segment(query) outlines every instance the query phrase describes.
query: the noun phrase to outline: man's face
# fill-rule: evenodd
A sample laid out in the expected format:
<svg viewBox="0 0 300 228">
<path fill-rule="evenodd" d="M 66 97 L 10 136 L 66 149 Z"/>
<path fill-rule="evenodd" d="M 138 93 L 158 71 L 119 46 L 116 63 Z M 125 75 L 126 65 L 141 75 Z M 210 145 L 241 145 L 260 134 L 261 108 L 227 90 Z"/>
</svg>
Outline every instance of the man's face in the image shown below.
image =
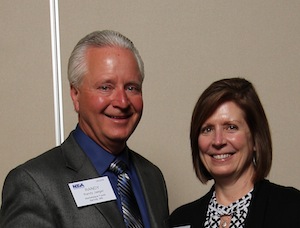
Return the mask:
<svg viewBox="0 0 300 228">
<path fill-rule="evenodd" d="M 79 118 L 79 125 L 84 132 L 98 144 L 111 153 L 116 154 L 123 150 L 127 140 L 133 132 L 139 122 L 142 115 L 143 108 L 142 89 L 142 79 L 135 57 L 131 51 L 123 48 L 109 47 L 95 48 L 88 48 L 86 55 L 87 69 L 87 73 L 84 77 L 82 82 L 78 88 L 71 87 L 71 95 L 75 110 L 78 114 Z"/>
</svg>

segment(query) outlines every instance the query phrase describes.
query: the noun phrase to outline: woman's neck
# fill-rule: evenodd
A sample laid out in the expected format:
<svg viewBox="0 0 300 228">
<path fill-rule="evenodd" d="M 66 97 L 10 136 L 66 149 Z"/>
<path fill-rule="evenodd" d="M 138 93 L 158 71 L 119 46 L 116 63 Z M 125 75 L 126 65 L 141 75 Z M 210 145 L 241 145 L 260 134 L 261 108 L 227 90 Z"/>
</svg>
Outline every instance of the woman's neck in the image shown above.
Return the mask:
<svg viewBox="0 0 300 228">
<path fill-rule="evenodd" d="M 248 170 L 242 175 L 238 177 L 234 178 L 230 177 L 231 178 L 219 178 L 217 181 L 215 178 L 215 184 L 216 198 L 218 203 L 227 206 L 236 201 L 244 196 L 253 189 L 254 185 L 253 181 L 254 169 L 251 168 Z"/>
</svg>

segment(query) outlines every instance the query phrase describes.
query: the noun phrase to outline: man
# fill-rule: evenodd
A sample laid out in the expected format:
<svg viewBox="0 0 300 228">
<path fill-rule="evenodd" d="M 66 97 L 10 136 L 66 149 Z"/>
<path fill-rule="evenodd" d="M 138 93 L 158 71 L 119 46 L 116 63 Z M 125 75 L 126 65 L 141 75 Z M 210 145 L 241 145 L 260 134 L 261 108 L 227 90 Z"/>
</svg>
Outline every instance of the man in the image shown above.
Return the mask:
<svg viewBox="0 0 300 228">
<path fill-rule="evenodd" d="M 147 227 L 158 228 L 167 227 L 168 206 L 166 186 L 162 174 L 159 169 L 147 160 L 127 147 L 126 142 L 139 123 L 143 111 L 142 85 L 144 74 L 143 62 L 137 50 L 129 39 L 117 32 L 104 30 L 91 33 L 82 39 L 75 47 L 69 60 L 68 75 L 70 86 L 70 93 L 75 110 L 78 114 L 78 125 L 61 146 L 55 148 L 21 165 L 10 172 L 4 183 L 0 222 L 0 227 L 97 227 L 113 227 L 117 228 L 128 227 Z M 128 211 L 123 211 L 126 207 L 121 196 L 118 175 L 113 172 L 111 168 L 114 161 L 121 161 L 128 167 L 126 175 L 129 176 L 137 208 L 140 225 L 131 225 L 127 220 L 133 217 Z"/>
</svg>

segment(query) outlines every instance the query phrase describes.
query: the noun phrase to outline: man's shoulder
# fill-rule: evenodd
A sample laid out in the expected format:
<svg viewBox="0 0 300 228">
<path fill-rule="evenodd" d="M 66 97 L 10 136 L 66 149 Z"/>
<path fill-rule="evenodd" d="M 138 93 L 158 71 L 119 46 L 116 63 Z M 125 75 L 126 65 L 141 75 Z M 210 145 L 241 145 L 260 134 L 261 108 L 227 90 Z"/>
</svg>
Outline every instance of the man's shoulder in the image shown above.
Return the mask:
<svg viewBox="0 0 300 228">
<path fill-rule="evenodd" d="M 46 171 L 51 171 L 52 169 L 54 173 L 58 171 L 58 167 L 65 167 L 65 160 L 63 152 L 63 148 L 67 146 L 73 142 L 70 143 L 70 138 L 69 138 L 64 142 L 63 141 L 62 145 L 56 146 L 28 160 L 22 164 L 19 165 L 10 172 L 14 172 L 23 171 L 30 173 L 46 173 Z M 45 172 L 41 172 L 41 170 L 43 171 Z"/>
<path fill-rule="evenodd" d="M 150 184 L 150 182 L 157 183 L 164 183 L 165 182 L 164 177 L 162 172 L 158 166 L 154 164 L 146 158 L 139 154 L 131 150 L 129 152 L 130 159 L 135 168 L 136 171 L 139 176 L 145 180 L 147 179 Z"/>
<path fill-rule="evenodd" d="M 131 160 L 135 166 L 144 167 L 144 168 L 148 168 L 160 171 L 160 170 L 157 165 L 156 165 L 146 158 L 140 154 L 134 151 L 129 149 L 129 155 Z"/>
<path fill-rule="evenodd" d="M 40 173 L 42 169 L 43 170 L 50 170 L 48 169 L 52 167 L 52 168 L 57 167 L 57 166 L 61 161 L 62 155 L 60 145 L 59 147 L 55 147 L 35 157 L 30 159 L 22 164 L 19 165 L 13 169 L 10 173 L 17 173 L 23 171 L 23 172 L 34 173 Z"/>
</svg>

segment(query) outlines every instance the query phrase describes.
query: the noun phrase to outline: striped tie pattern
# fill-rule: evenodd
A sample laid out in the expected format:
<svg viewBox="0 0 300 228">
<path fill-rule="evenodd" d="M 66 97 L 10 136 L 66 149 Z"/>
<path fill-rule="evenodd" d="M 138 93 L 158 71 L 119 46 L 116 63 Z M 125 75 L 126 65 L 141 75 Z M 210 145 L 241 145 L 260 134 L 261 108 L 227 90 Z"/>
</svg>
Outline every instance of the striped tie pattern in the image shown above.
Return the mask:
<svg viewBox="0 0 300 228">
<path fill-rule="evenodd" d="M 138 207 L 136 200 L 132 191 L 130 179 L 127 173 L 126 172 L 127 168 L 126 164 L 122 161 L 118 160 L 114 160 L 116 161 L 112 162 L 109 169 L 113 172 L 118 175 L 117 187 L 118 191 L 121 201 L 122 208 L 124 220 L 126 225 L 126 227 L 133 228 L 143 228 L 143 225 Z"/>
</svg>

